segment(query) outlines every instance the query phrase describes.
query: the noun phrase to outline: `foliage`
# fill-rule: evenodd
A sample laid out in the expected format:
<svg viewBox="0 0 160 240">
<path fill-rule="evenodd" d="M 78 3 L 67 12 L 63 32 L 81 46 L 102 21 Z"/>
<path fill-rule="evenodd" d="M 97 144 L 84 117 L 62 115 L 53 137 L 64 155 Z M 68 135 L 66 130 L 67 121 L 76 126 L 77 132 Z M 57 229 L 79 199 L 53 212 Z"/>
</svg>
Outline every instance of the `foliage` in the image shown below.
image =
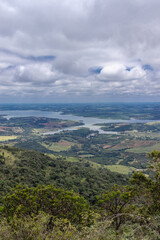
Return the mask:
<svg viewBox="0 0 160 240">
<path fill-rule="evenodd" d="M 115 225 L 115 229 L 117 230 L 120 228 L 121 224 L 125 222 L 126 221 L 126 217 L 125 213 L 127 213 L 128 209 L 128 205 L 131 204 L 131 200 L 133 199 L 134 193 L 133 189 L 132 188 L 127 186 L 125 187 L 114 185 L 111 190 L 110 190 L 106 192 L 100 197 L 98 197 L 98 205 L 100 205 L 105 211 L 107 216 L 111 216 Z"/>
<path fill-rule="evenodd" d="M 66 240 L 73 239 L 74 236 L 77 232 L 76 228 L 72 225 L 68 219 L 64 219 L 56 218 L 55 217 L 54 222 L 52 229 L 49 224 L 50 222 L 50 218 L 51 218 L 49 214 L 44 213 L 40 212 L 37 216 L 33 217 L 25 216 L 23 219 L 16 216 L 15 215 L 9 225 L 6 220 L 2 220 L 0 223 L 0 239 L 7 240 L 27 240 L 32 240 L 53 239 L 62 239 Z"/>
<path fill-rule="evenodd" d="M 12 220 L 16 216 L 21 218 L 28 216 L 33 217 L 37 215 L 42 211 L 49 214 L 51 216 L 50 221 L 50 225 L 52 225 L 53 219 L 56 217 L 60 218 L 67 219 L 72 223 L 77 224 L 81 224 L 90 225 L 92 221 L 92 213 L 89 205 L 85 199 L 81 197 L 70 191 L 65 191 L 59 188 L 55 188 L 52 184 L 47 186 L 39 186 L 35 188 L 23 188 L 22 186 L 18 186 L 13 190 L 13 194 L 8 194 L 3 200 L 3 207 L 2 211 L 7 220 Z"/>
<path fill-rule="evenodd" d="M 143 197 L 143 206 L 141 209 L 141 211 L 145 212 L 147 214 L 152 215 L 159 214 L 160 212 L 160 151 L 154 151 L 151 153 L 147 155 L 152 159 L 150 167 L 154 173 L 154 178 L 151 178 L 140 172 L 136 173 L 133 175 L 131 180 L 130 181 L 136 190 L 138 194 L 141 198 L 141 202 Z"/>
<path fill-rule="evenodd" d="M 123 186 L 115 185 L 106 191 L 98 197 L 97 204 L 90 207 L 89 203 L 83 198 L 71 191 L 66 191 L 60 188 L 57 188 L 52 185 L 27 188 L 18 185 L 11 193 L 4 197 L 3 205 L 0 209 L 0 239 L 7 240 L 20 240 L 24 239 L 33 240 L 51 239 L 58 240 L 84 240 L 88 239 L 97 240 L 116 240 L 118 239 L 125 240 L 129 239 L 134 240 L 158 240 L 160 235 L 160 160 L 160 152 L 155 151 L 148 155 L 151 159 L 152 178 L 140 172 L 134 173 L 130 181 L 130 186 Z M 21 155 L 18 149 L 11 148 L 14 155 Z M 2 167 L 6 161 L 5 153 L 1 155 Z M 43 161 L 38 163 L 43 167 Z M 35 162 L 32 166 L 39 164 Z M 43 159 L 45 162 L 45 154 Z M 13 162 L 16 159 L 12 158 Z"/>
<path fill-rule="evenodd" d="M 73 190 L 78 193 L 79 193 L 91 202 L 95 201 L 97 195 L 106 190 L 114 183 L 126 184 L 127 180 L 125 176 L 119 174 L 113 173 L 106 169 L 98 168 L 96 169 L 89 165 L 82 162 L 78 163 L 74 162 L 67 162 L 64 157 L 56 156 L 52 158 L 44 154 L 34 151 L 30 151 L 17 148 L 4 146 L 0 148 L 0 191 L 1 195 L 0 198 L 3 196 L 18 184 L 31 187 L 35 187 L 39 184 L 43 185 L 54 184 L 55 186 L 64 188 L 67 190 Z"/>
<path fill-rule="evenodd" d="M 41 213 L 35 217 L 25 217 L 22 219 L 15 216 L 11 223 L 9 223 L 4 219 L 0 221 L 0 239 L 7 240 L 45 240 L 43 239 L 50 240 L 95 240 L 155 240 L 159 240 L 159 233 L 158 233 L 160 218 L 154 218 L 150 224 L 141 224 L 141 225 L 134 223 L 128 222 L 122 225 L 120 230 L 117 232 L 113 229 L 111 225 L 111 220 L 107 219 L 103 221 L 96 221 L 94 225 L 90 227 L 84 227 L 79 230 L 66 219 L 62 219 L 58 218 L 54 219 L 53 228 L 49 228 L 48 225 L 50 221 L 50 216 L 45 213 Z"/>
</svg>

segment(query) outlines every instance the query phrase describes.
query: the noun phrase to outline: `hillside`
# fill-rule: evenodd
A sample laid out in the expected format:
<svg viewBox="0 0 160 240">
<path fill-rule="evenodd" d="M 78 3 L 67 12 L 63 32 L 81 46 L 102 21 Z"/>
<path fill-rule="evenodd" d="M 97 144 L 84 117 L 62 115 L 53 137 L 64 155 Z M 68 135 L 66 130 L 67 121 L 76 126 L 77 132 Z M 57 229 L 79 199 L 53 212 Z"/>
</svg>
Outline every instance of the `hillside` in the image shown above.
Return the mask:
<svg viewBox="0 0 160 240">
<path fill-rule="evenodd" d="M 153 179 L 140 172 L 134 173 L 128 186 L 124 186 L 116 184 L 98 196 L 95 203 L 90 204 L 81 196 L 73 191 L 67 191 L 53 185 L 39 185 L 36 187 L 25 187 L 19 185 L 4 197 L 0 209 L 0 239 L 5 240 L 38 240 L 46 239 L 51 240 L 85 240 L 89 239 L 96 240 L 125 240 L 129 239 L 138 240 L 159 240 L 160 238 L 160 173 L 160 152 L 154 151 L 148 156 L 152 159 L 149 166 L 153 168 Z M 4 165 L 12 167 L 12 171 L 20 163 L 25 162 L 25 159 L 30 158 L 30 163 L 33 163 L 33 167 L 29 167 L 34 169 L 37 163 L 38 156 L 40 160 L 39 163 L 43 169 L 45 175 L 46 171 L 44 166 L 45 160 L 45 155 L 34 152 L 11 148 L 2 147 L 1 150 L 1 161 Z M 58 159 L 54 161 L 61 162 L 59 165 L 60 169 L 63 161 Z M 76 178 L 80 181 L 81 177 L 80 171 Z M 69 173 L 69 168 L 65 166 L 66 173 Z M 49 162 L 50 158 L 45 161 Z M 72 170 L 76 170 L 75 166 Z M 58 167 L 54 165 L 55 169 Z M 2 169 L 6 172 L 5 168 Z"/>
<path fill-rule="evenodd" d="M 115 183 L 122 184 L 127 184 L 127 177 L 123 175 L 111 172 L 104 168 L 94 168 L 88 163 L 67 162 L 67 158 L 63 157 L 56 156 L 52 158 L 42 153 L 11 147 L 5 146 L 1 146 L 0 149 L 0 193 L 1 197 L 7 193 L 18 184 L 22 184 L 24 186 L 34 187 L 40 184 L 48 185 L 49 184 L 53 184 L 58 187 L 61 187 L 67 190 L 73 190 L 83 196 L 91 202 L 95 202 L 94 201 L 97 195 L 106 190 Z"/>
</svg>

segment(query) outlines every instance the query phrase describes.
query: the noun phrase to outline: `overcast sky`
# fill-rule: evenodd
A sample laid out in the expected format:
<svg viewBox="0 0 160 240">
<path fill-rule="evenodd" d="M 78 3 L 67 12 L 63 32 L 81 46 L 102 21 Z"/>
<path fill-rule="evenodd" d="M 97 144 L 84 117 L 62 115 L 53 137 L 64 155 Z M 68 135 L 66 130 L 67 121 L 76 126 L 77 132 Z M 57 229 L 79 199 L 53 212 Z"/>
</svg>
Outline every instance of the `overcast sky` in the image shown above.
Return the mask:
<svg viewBox="0 0 160 240">
<path fill-rule="evenodd" d="M 0 0 L 0 102 L 82 102 L 145 101 L 160 101 L 160 0 L 43 0 Z"/>
</svg>

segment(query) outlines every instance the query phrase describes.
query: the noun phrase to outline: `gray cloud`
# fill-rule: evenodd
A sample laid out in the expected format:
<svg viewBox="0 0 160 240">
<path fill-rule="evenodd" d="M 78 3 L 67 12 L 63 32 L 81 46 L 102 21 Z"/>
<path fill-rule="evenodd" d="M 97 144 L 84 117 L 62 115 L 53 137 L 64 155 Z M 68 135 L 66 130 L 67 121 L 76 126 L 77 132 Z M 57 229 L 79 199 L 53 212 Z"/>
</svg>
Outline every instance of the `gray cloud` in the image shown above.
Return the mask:
<svg viewBox="0 0 160 240">
<path fill-rule="evenodd" d="M 80 0 L 66 0 L 62 1 L 54 0 L 37 0 L 33 1 L 29 0 L 25 1 L 15 0 L 4 0 L 0 2 L 0 90 L 1 98 L 8 96 L 8 99 L 14 99 L 18 101 L 19 97 L 33 96 L 40 101 L 42 95 L 50 101 L 56 96 L 56 99 L 75 99 L 79 101 L 89 96 L 88 100 L 95 99 L 104 100 L 111 96 L 111 99 L 122 95 L 126 100 L 129 96 L 140 96 L 140 100 L 146 99 L 146 97 L 153 96 L 159 98 L 160 92 L 160 60 L 159 56 L 160 48 L 160 14 L 159 16 L 160 2 L 157 0 L 137 0 L 133 1 L 129 0 Z"/>
</svg>

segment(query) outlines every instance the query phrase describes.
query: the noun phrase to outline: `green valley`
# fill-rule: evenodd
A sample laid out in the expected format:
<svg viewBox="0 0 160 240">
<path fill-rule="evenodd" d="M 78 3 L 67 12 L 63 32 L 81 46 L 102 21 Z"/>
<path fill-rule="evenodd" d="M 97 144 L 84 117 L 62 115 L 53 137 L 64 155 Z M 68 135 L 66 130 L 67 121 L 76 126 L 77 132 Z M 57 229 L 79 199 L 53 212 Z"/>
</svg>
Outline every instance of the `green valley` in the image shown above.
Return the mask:
<svg viewBox="0 0 160 240">
<path fill-rule="evenodd" d="M 88 105 L 82 104 L 74 105 L 59 104 L 61 105 L 27 105 L 23 106 L 19 105 L 17 110 L 15 105 L 10 106 L 10 112 L 5 115 L 4 107 L 9 111 L 9 105 L 1 106 L 2 113 L 0 119 L 0 239 L 8 240 L 29 239 L 82 240 L 91 239 L 95 240 L 140 239 L 152 239 L 157 240 L 159 235 L 159 189 L 159 174 L 160 124 L 158 117 L 157 105 L 149 105 L 135 107 L 127 105 L 120 105 L 117 112 L 118 106 L 110 106 L 103 104 L 96 104 L 94 110 L 92 104 Z M 69 112 L 78 116 L 90 116 L 87 118 L 72 118 Z M 56 111 L 60 111 L 65 115 L 52 114 L 53 107 Z M 130 117 L 137 116 L 140 120 L 131 120 Z M 61 115 L 62 119 L 53 117 Z M 149 118 L 153 120 L 143 120 Z M 89 118 L 95 116 L 98 118 Z"/>
</svg>

